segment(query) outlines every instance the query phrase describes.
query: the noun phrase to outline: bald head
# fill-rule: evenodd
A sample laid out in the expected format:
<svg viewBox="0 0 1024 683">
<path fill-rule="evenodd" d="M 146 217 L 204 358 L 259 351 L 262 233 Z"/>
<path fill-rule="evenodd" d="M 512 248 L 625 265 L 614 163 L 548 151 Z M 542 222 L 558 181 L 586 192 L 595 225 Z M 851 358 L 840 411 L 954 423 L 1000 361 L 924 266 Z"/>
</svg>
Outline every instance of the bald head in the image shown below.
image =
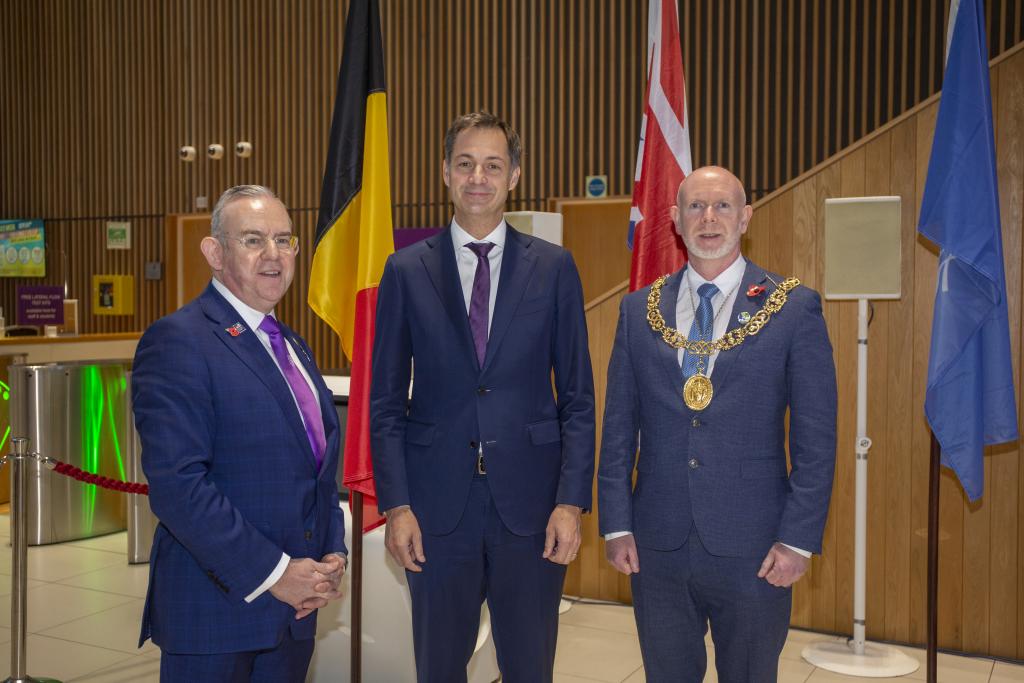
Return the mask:
<svg viewBox="0 0 1024 683">
<path fill-rule="evenodd" d="M 715 182 L 724 187 L 731 186 L 737 194 L 737 202 L 740 207 L 747 204 L 745 189 L 741 181 L 727 169 L 717 166 L 706 166 L 694 170 L 681 182 L 677 192 L 677 204 L 682 207 L 685 203 L 683 196 L 684 190 L 689 184 L 698 185 L 708 182 Z"/>
<path fill-rule="evenodd" d="M 687 248 L 689 259 L 694 268 L 706 279 L 713 279 L 736 260 L 740 253 L 740 237 L 746 232 L 753 208 L 746 204 L 746 195 L 742 184 L 736 176 L 726 169 L 714 165 L 697 169 L 687 176 L 680 185 L 677 194 L 677 205 L 671 208 L 671 215 L 677 231 Z"/>
</svg>

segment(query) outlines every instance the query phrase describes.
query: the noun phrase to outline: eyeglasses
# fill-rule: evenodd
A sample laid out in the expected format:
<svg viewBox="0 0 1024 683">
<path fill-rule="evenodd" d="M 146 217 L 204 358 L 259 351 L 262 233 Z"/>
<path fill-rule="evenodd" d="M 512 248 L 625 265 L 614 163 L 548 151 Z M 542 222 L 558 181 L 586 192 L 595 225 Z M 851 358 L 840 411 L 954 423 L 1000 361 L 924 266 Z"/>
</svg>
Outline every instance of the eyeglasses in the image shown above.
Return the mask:
<svg viewBox="0 0 1024 683">
<path fill-rule="evenodd" d="M 257 234 L 248 234 L 244 236 L 230 239 L 234 239 L 246 249 L 253 252 L 265 250 L 271 243 L 275 246 L 278 251 L 284 253 L 297 253 L 299 246 L 299 238 L 295 235 L 290 235 L 268 236 Z"/>
</svg>

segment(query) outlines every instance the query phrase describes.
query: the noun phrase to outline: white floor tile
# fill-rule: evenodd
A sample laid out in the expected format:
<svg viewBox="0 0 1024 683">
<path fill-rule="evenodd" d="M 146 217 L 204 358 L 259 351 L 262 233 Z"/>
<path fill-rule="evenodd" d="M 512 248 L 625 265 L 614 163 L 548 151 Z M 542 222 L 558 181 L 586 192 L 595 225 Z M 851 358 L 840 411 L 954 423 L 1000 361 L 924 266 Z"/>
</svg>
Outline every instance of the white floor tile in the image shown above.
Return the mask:
<svg viewBox="0 0 1024 683">
<path fill-rule="evenodd" d="M 553 683 L 601 683 L 596 679 L 586 678 L 565 674 L 555 673 L 553 679 Z"/>
<path fill-rule="evenodd" d="M 140 598 L 144 598 L 147 594 L 149 570 L 149 564 L 130 565 L 125 563 L 70 577 L 57 582 L 65 585 L 74 586 L 99 591 Z"/>
<path fill-rule="evenodd" d="M 623 681 L 623 683 L 646 683 L 646 677 L 643 668 L 640 668 Z"/>
<path fill-rule="evenodd" d="M 159 661 L 148 657 L 134 657 L 94 672 L 66 680 L 65 683 L 159 683 Z"/>
<path fill-rule="evenodd" d="M 852 683 L 856 681 L 869 681 L 872 683 L 907 683 L 908 678 L 904 677 L 894 678 L 872 678 L 868 679 L 856 677 L 847 676 L 819 669 L 815 669 L 807 680 L 807 683 Z"/>
<path fill-rule="evenodd" d="M 780 658 L 778 672 L 778 683 L 804 683 L 815 669 L 813 666 L 805 662 L 789 660 Z"/>
<path fill-rule="evenodd" d="M 638 641 L 634 638 L 621 633 L 599 629 L 569 625 L 560 626 L 556 653 L 555 672 L 612 683 L 619 683 L 642 665 Z"/>
<path fill-rule="evenodd" d="M 0 575 L 0 596 L 10 595 L 12 592 L 12 579 L 10 576 Z M 45 582 L 39 581 L 32 579 L 27 579 L 27 587 L 31 589 L 45 584 Z"/>
<path fill-rule="evenodd" d="M 560 616 L 560 624 L 581 626 L 617 632 L 636 636 L 637 629 L 632 607 L 627 605 L 612 605 L 575 603 L 569 611 Z"/>
<path fill-rule="evenodd" d="M 995 661 L 990 681 L 992 683 L 1024 683 L 1024 665 L 1018 665 Z"/>
<path fill-rule="evenodd" d="M 43 635 L 124 652 L 135 655 L 147 650 L 159 650 L 148 640 L 141 650 L 137 647 L 144 601 L 139 598 L 113 608 L 40 631 Z"/>
<path fill-rule="evenodd" d="M 44 581 L 57 581 L 77 575 L 120 564 L 127 564 L 126 555 L 77 547 L 65 544 L 28 547 L 27 564 L 28 578 Z M 0 574 L 11 575 L 11 547 L 0 547 Z"/>
<path fill-rule="evenodd" d="M 123 556 L 127 554 L 127 532 L 123 531 L 87 539 L 83 539 L 69 542 L 65 545 L 76 547 L 81 547 L 96 550 L 119 553 Z"/>
<path fill-rule="evenodd" d="M 87 616 L 98 613 L 132 600 L 133 598 L 55 584 L 48 584 L 28 590 L 26 598 L 28 606 L 28 631 L 34 633 Z M 11 627 L 11 601 L 9 595 L 0 597 L 0 626 Z"/>
<path fill-rule="evenodd" d="M 65 682 L 125 660 L 125 653 L 56 639 L 29 633 L 27 640 L 27 667 L 29 676 L 55 678 Z M 10 671 L 10 648 L 0 648 L 0 671 Z"/>
<path fill-rule="evenodd" d="M 802 651 L 808 645 L 814 643 L 835 641 L 844 642 L 848 639 L 844 637 L 837 637 L 799 630 L 790 630 L 789 634 L 783 648 L 780 658 L 795 661 L 803 662 Z"/>
</svg>

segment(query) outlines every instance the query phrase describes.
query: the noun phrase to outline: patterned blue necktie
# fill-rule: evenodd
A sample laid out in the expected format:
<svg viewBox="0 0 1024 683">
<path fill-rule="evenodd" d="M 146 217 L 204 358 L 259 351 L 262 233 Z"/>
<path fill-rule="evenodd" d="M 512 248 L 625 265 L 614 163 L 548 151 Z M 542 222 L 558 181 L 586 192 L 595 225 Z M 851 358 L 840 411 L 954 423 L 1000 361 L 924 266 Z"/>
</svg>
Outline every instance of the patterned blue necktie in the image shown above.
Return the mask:
<svg viewBox="0 0 1024 683">
<path fill-rule="evenodd" d="M 705 283 L 698 288 L 697 292 L 700 298 L 688 336 L 688 341 L 712 341 L 714 312 L 711 299 L 720 291 L 713 283 Z M 707 366 L 709 357 L 701 356 L 684 351 L 684 357 L 682 366 L 684 377 L 688 379 L 696 373 L 699 359 L 703 358 L 704 362 L 703 375 L 708 376 L 708 370 Z"/>
</svg>

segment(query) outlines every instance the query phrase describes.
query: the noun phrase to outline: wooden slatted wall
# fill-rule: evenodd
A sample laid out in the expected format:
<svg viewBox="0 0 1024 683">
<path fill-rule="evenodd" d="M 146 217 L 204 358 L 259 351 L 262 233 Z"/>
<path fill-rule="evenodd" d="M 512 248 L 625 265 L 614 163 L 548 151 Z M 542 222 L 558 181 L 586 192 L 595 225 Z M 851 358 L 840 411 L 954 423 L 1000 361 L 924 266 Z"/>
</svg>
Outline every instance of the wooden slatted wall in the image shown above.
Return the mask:
<svg viewBox="0 0 1024 683">
<path fill-rule="evenodd" d="M 53 250 L 70 244 L 70 295 L 87 299 L 83 284 L 91 272 L 135 272 L 139 305 L 134 317 L 99 318 L 82 309 L 85 332 L 141 330 L 161 313 L 163 282 L 141 279 L 144 260 L 164 260 L 158 227 L 164 214 L 195 211 L 199 196 L 211 203 L 227 185 L 257 181 L 274 187 L 293 210 L 298 229 L 308 234 L 315 218 L 347 0 L 261 3 L 254 0 L 107 0 L 103 2 L 8 0 L 0 8 L 0 217 L 45 217 L 52 242 L 47 282 L 64 282 L 65 273 Z M 606 173 L 611 195 L 630 192 L 645 72 L 646 2 L 627 0 L 501 0 L 381 0 L 386 55 L 396 226 L 433 226 L 445 223 L 449 211 L 440 177 L 441 137 L 448 121 L 460 112 L 483 107 L 503 113 L 521 130 L 526 146 L 523 181 L 511 201 L 512 208 L 541 210 L 550 196 L 581 196 L 585 174 Z M 778 186 L 938 89 L 944 9 L 932 0 L 829 0 L 681 0 L 679 7 L 695 163 L 725 162 L 758 191 Z M 304 306 L 309 249 L 304 250 L 298 281 L 284 304 L 284 314 L 308 338 L 327 368 L 344 364 L 330 331 Z M 990 0 L 990 49 L 995 55 L 1024 38 L 1024 0 Z M 127 255 L 104 250 L 102 224 L 108 218 L 132 220 L 137 248 Z M 10 311 L 17 281 L 0 281 L 0 304 Z M 254 156 L 243 161 L 230 152 L 240 139 L 254 143 Z M 185 143 L 200 149 L 199 160 L 180 163 L 175 152 Z M 229 150 L 221 161 L 206 160 L 203 149 L 218 142 Z"/>
</svg>

